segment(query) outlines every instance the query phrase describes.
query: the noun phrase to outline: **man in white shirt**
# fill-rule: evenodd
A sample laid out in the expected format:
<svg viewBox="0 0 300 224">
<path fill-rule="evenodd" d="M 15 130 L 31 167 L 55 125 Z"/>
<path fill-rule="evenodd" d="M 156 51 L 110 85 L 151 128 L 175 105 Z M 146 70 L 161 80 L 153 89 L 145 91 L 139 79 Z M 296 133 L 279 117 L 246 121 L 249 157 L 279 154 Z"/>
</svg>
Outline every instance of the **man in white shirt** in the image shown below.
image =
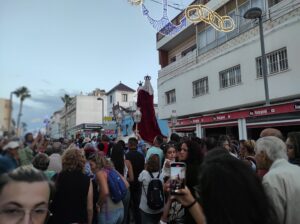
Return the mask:
<svg viewBox="0 0 300 224">
<path fill-rule="evenodd" d="M 276 137 L 272 136 L 267 136 L 259 139 L 256 144 L 256 160 L 258 168 L 260 168 L 269 170 L 263 178 L 262 182 L 266 192 L 268 194 L 271 201 L 272 202 L 280 224 L 291 224 L 300 223 L 299 207 L 300 205 L 300 167 L 290 164 L 287 160 L 286 144 L 280 139 Z"/>
</svg>

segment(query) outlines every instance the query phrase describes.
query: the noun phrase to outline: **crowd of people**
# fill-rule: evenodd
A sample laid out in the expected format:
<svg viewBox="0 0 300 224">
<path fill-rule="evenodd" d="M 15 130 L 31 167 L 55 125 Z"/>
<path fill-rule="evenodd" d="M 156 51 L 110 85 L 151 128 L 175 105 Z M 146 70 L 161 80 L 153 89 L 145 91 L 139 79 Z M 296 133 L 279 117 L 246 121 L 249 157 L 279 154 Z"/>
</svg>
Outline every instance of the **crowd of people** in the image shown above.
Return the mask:
<svg viewBox="0 0 300 224">
<path fill-rule="evenodd" d="M 237 140 L 226 135 L 203 138 L 193 137 L 181 137 L 173 132 L 169 139 L 163 136 L 156 136 L 151 144 L 145 144 L 138 135 L 129 138 L 127 143 L 122 140 L 112 140 L 106 135 L 90 138 L 79 137 L 71 141 L 62 139 L 56 140 L 48 139 L 39 133 L 35 139 L 31 133 L 26 134 L 23 141 L 16 138 L 8 139 L 2 138 L 0 144 L 0 224 L 18 223 L 83 224 L 141 224 L 179 224 L 183 223 L 212 224 L 293 224 L 300 223 L 299 207 L 300 203 L 300 132 L 290 132 L 285 139 L 278 129 L 268 128 L 262 131 L 259 140 Z M 171 164 L 184 164 L 184 172 L 177 175 L 184 175 L 184 184 L 172 192 L 171 177 Z"/>
</svg>

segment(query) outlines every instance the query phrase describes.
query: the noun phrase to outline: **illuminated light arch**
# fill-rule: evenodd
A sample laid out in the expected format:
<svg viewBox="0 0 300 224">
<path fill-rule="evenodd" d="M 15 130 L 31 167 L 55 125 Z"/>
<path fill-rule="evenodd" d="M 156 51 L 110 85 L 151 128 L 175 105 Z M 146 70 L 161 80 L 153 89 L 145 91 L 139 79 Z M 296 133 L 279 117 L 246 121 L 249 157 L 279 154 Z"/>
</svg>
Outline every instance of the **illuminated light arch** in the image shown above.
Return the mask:
<svg viewBox="0 0 300 224">
<path fill-rule="evenodd" d="M 143 0 L 129 0 L 127 1 L 133 5 L 141 5 L 143 2 Z"/>
<path fill-rule="evenodd" d="M 174 35 L 178 33 L 182 30 L 187 26 L 187 20 L 193 23 L 205 22 L 210 25 L 215 29 L 222 32 L 229 32 L 235 30 L 235 24 L 233 19 L 229 16 L 221 16 L 216 12 L 201 4 L 193 5 L 188 6 L 185 10 L 184 16 L 180 21 L 179 25 L 173 24 L 168 17 L 168 0 L 162 0 L 163 10 L 163 16 L 158 20 L 153 19 L 149 14 L 149 10 L 145 7 L 144 0 L 127 0 L 133 5 L 142 5 L 142 12 L 144 16 L 146 16 L 149 22 L 156 31 L 164 35 Z"/>
<path fill-rule="evenodd" d="M 174 35 L 179 32 L 184 28 L 187 26 L 186 19 L 185 15 L 180 21 L 180 24 L 178 25 L 174 25 L 170 20 L 167 15 L 168 9 L 167 10 L 168 5 L 167 0 L 163 0 L 163 15 L 161 19 L 157 20 L 153 19 L 149 14 L 149 11 L 143 3 L 142 5 L 142 9 L 143 15 L 145 15 L 152 26 L 152 27 L 160 33 L 164 35 Z"/>
<path fill-rule="evenodd" d="M 200 5 L 194 5 L 188 6 L 185 10 L 185 15 L 188 20 L 194 23 L 204 22 L 211 25 L 213 28 L 219 31 L 225 32 L 229 32 L 233 30 L 234 30 L 235 26 L 234 21 L 231 17 L 227 16 L 221 16 L 216 12 L 203 5 L 198 4 Z"/>
</svg>

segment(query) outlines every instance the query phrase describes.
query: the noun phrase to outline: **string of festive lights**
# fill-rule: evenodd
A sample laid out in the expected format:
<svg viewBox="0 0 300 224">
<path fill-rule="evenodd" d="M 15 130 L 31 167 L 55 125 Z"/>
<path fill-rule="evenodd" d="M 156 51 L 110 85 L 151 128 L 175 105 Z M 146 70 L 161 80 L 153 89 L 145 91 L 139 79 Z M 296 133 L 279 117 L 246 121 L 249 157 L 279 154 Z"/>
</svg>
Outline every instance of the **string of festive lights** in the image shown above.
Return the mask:
<svg viewBox="0 0 300 224">
<path fill-rule="evenodd" d="M 234 21 L 231 17 L 227 16 L 221 16 L 216 12 L 210 9 L 204 5 L 194 5 L 188 6 L 185 10 L 185 15 L 187 19 L 193 23 L 205 22 L 205 23 L 209 24 L 215 29 L 219 31 L 225 32 L 229 32 L 233 30 L 234 30 L 235 26 Z"/>
<path fill-rule="evenodd" d="M 168 12 L 168 5 L 167 0 L 163 0 L 163 16 L 158 20 L 153 19 L 149 14 L 149 11 L 143 3 L 142 5 L 142 9 L 143 15 L 145 15 L 152 26 L 153 28 L 164 35 L 174 35 L 179 32 L 185 27 L 186 27 L 186 17 L 182 18 L 179 25 L 175 25 L 169 20 L 167 10 Z"/>
<path fill-rule="evenodd" d="M 149 22 L 155 30 L 164 35 L 175 35 L 187 26 L 187 20 L 194 23 L 204 22 L 211 25 L 215 29 L 222 32 L 229 32 L 235 29 L 235 25 L 234 21 L 231 17 L 227 16 L 221 16 L 216 12 L 201 4 L 193 5 L 188 6 L 183 13 L 185 14 L 178 25 L 173 24 L 168 17 L 168 6 L 171 7 L 168 3 L 168 0 L 163 0 L 162 3 L 155 0 L 150 0 L 157 3 L 162 4 L 163 10 L 163 16 L 158 20 L 153 19 L 150 15 L 148 10 L 144 3 L 144 0 L 128 0 L 131 4 L 136 5 L 142 5 L 142 12 L 144 16 L 146 16 Z M 181 10 L 179 8 L 172 6 L 174 9 Z"/>
</svg>

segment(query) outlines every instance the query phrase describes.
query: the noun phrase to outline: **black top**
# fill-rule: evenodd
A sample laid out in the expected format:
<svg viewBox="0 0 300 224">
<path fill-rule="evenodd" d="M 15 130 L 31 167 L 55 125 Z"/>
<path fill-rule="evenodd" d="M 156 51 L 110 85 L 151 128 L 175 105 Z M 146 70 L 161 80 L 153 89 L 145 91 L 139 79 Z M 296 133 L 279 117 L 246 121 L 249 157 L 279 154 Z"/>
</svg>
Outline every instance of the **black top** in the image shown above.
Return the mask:
<svg viewBox="0 0 300 224">
<path fill-rule="evenodd" d="M 58 176 L 56 182 L 56 192 L 54 196 L 53 202 L 50 206 L 50 209 L 53 215 L 50 220 L 50 223 L 60 224 L 73 223 L 77 222 L 82 223 L 87 223 L 87 199 L 90 181 L 90 178 L 81 172 L 79 171 L 62 171 Z"/>
<path fill-rule="evenodd" d="M 144 158 L 142 154 L 136 150 L 131 150 L 125 155 L 126 159 L 130 161 L 132 165 L 134 176 L 134 181 L 130 185 L 131 188 L 135 186 L 139 185 L 139 183 L 138 178 L 140 173 L 144 170 L 144 166 L 145 162 Z"/>
</svg>

